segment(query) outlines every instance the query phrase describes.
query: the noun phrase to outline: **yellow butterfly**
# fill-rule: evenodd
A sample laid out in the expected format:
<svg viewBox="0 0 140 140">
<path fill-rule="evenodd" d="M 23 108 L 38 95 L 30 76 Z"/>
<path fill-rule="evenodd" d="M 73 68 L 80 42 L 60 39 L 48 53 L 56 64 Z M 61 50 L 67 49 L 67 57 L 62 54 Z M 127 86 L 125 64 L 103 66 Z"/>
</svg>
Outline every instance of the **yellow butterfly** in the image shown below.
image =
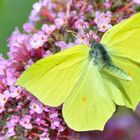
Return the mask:
<svg viewBox="0 0 140 140">
<path fill-rule="evenodd" d="M 62 110 L 64 119 L 68 126 L 73 129 L 77 131 L 98 130 L 102 130 L 107 120 L 111 117 L 115 110 L 117 105 L 127 106 L 128 107 L 134 109 L 140 100 L 140 85 L 139 87 L 140 79 L 140 12 L 130 18 L 114 26 L 105 33 L 102 38 L 100 43 L 93 42 L 90 49 L 86 44 L 77 45 L 58 53 L 48 57 L 41 59 L 26 70 L 17 81 L 17 85 L 20 85 L 28 90 L 35 96 L 43 103 L 50 106 L 55 107 L 59 106 L 63 104 Z"/>
</svg>

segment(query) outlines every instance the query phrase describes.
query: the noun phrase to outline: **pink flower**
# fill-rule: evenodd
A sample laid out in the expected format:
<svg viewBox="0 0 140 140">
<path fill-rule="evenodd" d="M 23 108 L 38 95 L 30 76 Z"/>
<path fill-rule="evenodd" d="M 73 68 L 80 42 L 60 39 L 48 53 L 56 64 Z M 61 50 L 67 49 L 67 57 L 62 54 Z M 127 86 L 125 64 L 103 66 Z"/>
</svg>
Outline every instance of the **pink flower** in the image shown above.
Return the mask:
<svg viewBox="0 0 140 140">
<path fill-rule="evenodd" d="M 0 104 L 0 113 L 4 112 L 5 110 L 4 106 Z"/>
<path fill-rule="evenodd" d="M 62 132 L 67 128 L 62 125 L 59 125 L 58 131 L 61 132 Z"/>
<path fill-rule="evenodd" d="M 3 59 L 2 54 L 0 54 L 0 76 L 4 76 L 5 74 L 6 67 L 7 63 L 5 59 L 4 61 L 4 57 Z"/>
<path fill-rule="evenodd" d="M 32 116 L 26 115 L 22 118 L 21 118 L 20 122 L 19 120 L 20 125 L 27 129 L 32 129 L 32 124 L 30 123 L 31 117 Z"/>
<path fill-rule="evenodd" d="M 48 137 L 40 137 L 40 140 L 52 140 Z"/>
<path fill-rule="evenodd" d="M 53 25 L 48 26 L 47 24 L 43 24 L 42 26 L 42 30 L 47 34 L 49 35 L 57 28 L 55 27 L 57 26 Z"/>
<path fill-rule="evenodd" d="M 9 97 L 9 95 L 5 94 L 0 94 L 0 103 L 3 107 L 5 105 Z"/>
<path fill-rule="evenodd" d="M 76 24 L 74 24 L 76 29 L 80 30 L 85 28 L 86 30 L 89 26 L 88 22 L 86 22 L 82 19 L 78 19 L 75 23 Z"/>
<path fill-rule="evenodd" d="M 30 22 L 28 22 L 24 24 L 23 27 L 24 31 L 28 33 L 29 33 L 35 30 L 34 24 Z"/>
<path fill-rule="evenodd" d="M 89 37 L 91 41 L 93 39 L 97 41 L 99 40 L 99 36 L 96 35 L 95 32 L 94 32 L 91 30 L 90 29 L 88 35 L 87 33 L 88 39 Z"/>
<path fill-rule="evenodd" d="M 56 118 L 58 117 L 58 113 L 59 112 L 55 111 L 53 112 L 49 115 L 51 119 Z"/>
<path fill-rule="evenodd" d="M 83 32 L 79 32 L 77 35 L 78 39 L 76 39 L 75 43 L 78 44 L 84 43 L 88 45 L 89 45 L 89 39 L 87 35 Z"/>
<path fill-rule="evenodd" d="M 106 0 L 104 4 L 107 9 L 109 9 L 112 5 L 111 0 Z"/>
<path fill-rule="evenodd" d="M 46 36 L 43 32 L 40 32 L 36 33 L 32 36 L 30 40 L 30 44 L 32 48 L 36 49 L 40 47 L 46 42 L 47 42 L 48 39 L 47 34 Z"/>
<path fill-rule="evenodd" d="M 17 27 L 15 30 L 16 31 L 14 31 L 9 39 L 9 44 L 7 45 L 11 48 L 16 48 L 17 46 L 17 48 L 21 46 L 23 43 L 24 45 L 25 40 L 27 40 L 28 36 L 24 34 L 21 34 L 19 30 L 18 29 Z"/>
<path fill-rule="evenodd" d="M 29 19 L 31 22 L 35 22 L 39 20 L 40 18 L 38 12 L 36 10 L 32 10 L 31 15 L 30 13 Z"/>
<path fill-rule="evenodd" d="M 98 25 L 99 29 L 99 31 L 104 32 L 113 26 L 110 24 L 104 23 L 102 23 Z"/>
<path fill-rule="evenodd" d="M 11 93 L 10 93 L 9 89 L 8 89 L 4 91 L 3 94 L 4 95 L 8 98 L 7 99 L 9 98 Z"/>
<path fill-rule="evenodd" d="M 0 69 L 0 75 L 5 75 L 5 74 L 3 70 L 4 69 Z"/>
<path fill-rule="evenodd" d="M 30 59 L 29 61 L 28 59 L 28 61 L 24 68 L 26 69 L 31 66 L 34 62 Z"/>
<path fill-rule="evenodd" d="M 40 126 L 42 124 L 46 124 L 46 121 L 40 118 L 37 118 L 34 122 Z M 46 127 L 46 129 L 47 129 L 47 128 Z"/>
<path fill-rule="evenodd" d="M 88 5 L 88 6 L 86 10 L 88 13 L 92 13 L 93 9 L 93 5 Z"/>
<path fill-rule="evenodd" d="M 67 21 L 66 22 L 66 18 L 56 18 L 55 20 L 55 24 L 58 29 L 59 29 L 64 25 L 65 25 Z"/>
<path fill-rule="evenodd" d="M 97 25 L 99 29 L 99 31 L 104 32 L 113 26 L 110 24 L 112 15 L 110 11 L 105 12 L 107 13 L 102 13 L 97 11 L 96 13 L 95 11 L 95 19 L 94 20 Z"/>
<path fill-rule="evenodd" d="M 138 4 L 140 4 L 140 0 L 134 0 L 132 1 Z"/>
<path fill-rule="evenodd" d="M 66 42 L 64 41 L 58 41 L 54 43 L 56 44 L 55 45 L 61 48 L 61 50 L 64 50 L 67 46 Z"/>
<path fill-rule="evenodd" d="M 43 6 L 47 6 L 50 5 L 48 6 L 53 5 L 52 0 L 43 0 L 42 3 Z M 52 7 L 51 6 L 51 8 L 52 8 Z"/>
<path fill-rule="evenodd" d="M 52 129 L 56 129 L 58 126 L 59 128 L 60 122 L 59 120 L 55 120 L 51 122 L 51 127 Z"/>
<path fill-rule="evenodd" d="M 49 137 L 49 136 L 48 132 L 43 132 L 40 136 L 40 140 L 51 140 Z"/>
<path fill-rule="evenodd" d="M 7 76 L 5 80 L 4 81 L 5 84 L 9 86 L 13 86 L 17 80 L 14 76 L 9 76 L 11 75 Z"/>
<path fill-rule="evenodd" d="M 83 0 L 79 0 L 81 1 L 74 1 L 74 6 L 78 9 L 80 9 L 82 5 L 83 5 L 85 1 Z"/>
<path fill-rule="evenodd" d="M 58 13 L 58 18 L 55 19 L 55 24 L 58 29 L 60 29 L 62 26 L 67 24 L 67 19 L 65 13 L 61 12 Z"/>
<path fill-rule="evenodd" d="M 8 128 L 8 130 L 6 134 L 7 137 L 10 137 L 15 135 L 16 134 L 14 129 L 16 128 L 12 127 L 10 128 Z"/>
<path fill-rule="evenodd" d="M 21 96 L 22 88 L 21 87 L 17 87 L 14 86 L 10 87 L 11 94 L 9 95 L 13 98 L 20 97 Z"/>
<path fill-rule="evenodd" d="M 40 114 L 43 112 L 43 107 L 42 103 L 38 102 L 40 101 L 34 100 L 30 103 L 30 108 L 32 111 L 37 113 Z"/>
<path fill-rule="evenodd" d="M 19 121 L 19 117 L 14 115 L 13 114 L 9 122 L 8 121 L 6 125 L 7 127 L 8 128 L 15 127 L 16 125 Z"/>
<path fill-rule="evenodd" d="M 40 1 L 33 4 L 33 9 L 37 12 L 39 12 L 42 6 L 42 1 Z"/>
<path fill-rule="evenodd" d="M 45 112 L 49 113 L 50 111 L 49 107 L 48 106 L 44 106 L 43 109 Z"/>
<path fill-rule="evenodd" d="M 72 42 L 69 42 L 66 47 L 67 48 L 71 47 L 77 44 L 74 43 Z"/>
<path fill-rule="evenodd" d="M 43 54 L 43 58 L 44 57 L 51 55 L 53 53 L 49 50 L 48 50 Z"/>
<path fill-rule="evenodd" d="M 33 4 L 33 9 L 29 17 L 29 19 L 31 22 L 35 22 L 39 20 L 40 19 L 39 14 L 40 10 L 43 5 L 42 6 L 42 1 L 40 1 Z"/>
</svg>

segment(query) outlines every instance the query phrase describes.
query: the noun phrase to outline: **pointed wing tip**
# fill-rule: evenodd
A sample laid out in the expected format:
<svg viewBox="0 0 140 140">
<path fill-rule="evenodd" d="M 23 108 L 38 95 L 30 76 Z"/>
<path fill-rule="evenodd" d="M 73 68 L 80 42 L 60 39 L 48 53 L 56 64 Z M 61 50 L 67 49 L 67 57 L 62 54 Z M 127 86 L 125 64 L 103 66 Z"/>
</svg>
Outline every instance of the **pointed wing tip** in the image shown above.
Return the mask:
<svg viewBox="0 0 140 140">
<path fill-rule="evenodd" d="M 17 86 L 21 86 L 20 81 L 18 79 L 15 84 Z"/>
<path fill-rule="evenodd" d="M 15 84 L 17 86 L 22 86 L 21 78 L 18 78 Z"/>
</svg>

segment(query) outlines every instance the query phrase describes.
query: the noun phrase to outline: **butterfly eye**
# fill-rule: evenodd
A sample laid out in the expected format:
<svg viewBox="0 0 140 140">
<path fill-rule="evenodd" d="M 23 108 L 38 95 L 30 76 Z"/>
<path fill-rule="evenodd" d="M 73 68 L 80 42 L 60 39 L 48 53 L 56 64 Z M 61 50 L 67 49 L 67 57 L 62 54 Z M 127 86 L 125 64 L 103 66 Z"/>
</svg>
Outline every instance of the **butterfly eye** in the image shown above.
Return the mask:
<svg viewBox="0 0 140 140">
<path fill-rule="evenodd" d="M 91 47 L 95 47 L 96 46 L 100 44 L 95 41 L 93 39 L 91 42 Z"/>
</svg>

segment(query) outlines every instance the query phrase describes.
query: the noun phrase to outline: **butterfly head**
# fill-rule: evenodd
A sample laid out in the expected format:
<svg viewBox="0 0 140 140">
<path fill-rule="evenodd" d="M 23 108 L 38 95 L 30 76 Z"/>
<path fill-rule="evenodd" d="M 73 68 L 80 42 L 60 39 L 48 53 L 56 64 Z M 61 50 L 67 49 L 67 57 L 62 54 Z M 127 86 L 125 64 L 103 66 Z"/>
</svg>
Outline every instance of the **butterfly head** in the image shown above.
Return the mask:
<svg viewBox="0 0 140 140">
<path fill-rule="evenodd" d="M 94 54 L 99 51 L 100 51 L 101 48 L 102 50 L 102 45 L 99 43 L 92 40 L 90 44 L 91 44 L 91 50 L 90 50 L 92 54 Z"/>
<path fill-rule="evenodd" d="M 93 40 L 91 42 L 90 40 L 91 48 L 96 46 L 100 44 L 100 43 L 97 42 Z"/>
</svg>

